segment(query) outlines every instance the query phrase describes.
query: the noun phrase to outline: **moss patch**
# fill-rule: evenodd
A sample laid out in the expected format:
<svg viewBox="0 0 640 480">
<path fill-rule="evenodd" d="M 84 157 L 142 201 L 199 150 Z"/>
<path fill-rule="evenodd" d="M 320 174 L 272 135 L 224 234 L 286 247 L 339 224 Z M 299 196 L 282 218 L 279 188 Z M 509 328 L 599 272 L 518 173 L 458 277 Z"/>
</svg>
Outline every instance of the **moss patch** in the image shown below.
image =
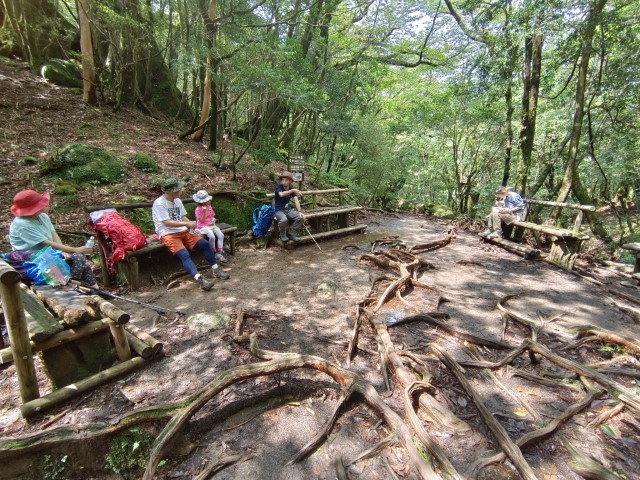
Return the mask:
<svg viewBox="0 0 640 480">
<path fill-rule="evenodd" d="M 449 219 L 453 219 L 456 215 L 454 211 L 450 208 L 444 205 L 437 204 L 433 204 L 429 203 L 424 205 L 425 211 L 426 213 L 431 214 L 435 216 Z"/>
<path fill-rule="evenodd" d="M 219 223 L 227 223 L 237 227 L 241 231 L 249 229 L 252 225 L 252 218 L 253 210 L 262 203 L 249 201 L 237 198 L 231 198 L 213 195 L 212 205 L 215 211 Z"/>
<path fill-rule="evenodd" d="M 56 155 L 43 163 L 42 168 L 43 174 L 53 176 L 78 184 L 88 183 L 93 184 L 107 184 L 120 183 L 125 175 L 125 169 L 121 161 L 103 149 L 83 144 L 70 144 L 61 149 Z"/>
<path fill-rule="evenodd" d="M 158 172 L 159 168 L 154 158 L 147 154 L 143 153 L 136 153 L 134 157 L 133 163 L 136 168 L 144 172 L 150 172 L 148 173 Z"/>
<path fill-rule="evenodd" d="M 82 88 L 81 66 L 79 62 L 72 60 L 53 59 L 46 62 L 41 68 L 41 76 L 50 82 L 60 86 L 75 88 Z"/>
<path fill-rule="evenodd" d="M 143 472 L 147 462 L 151 447 L 153 445 L 154 437 L 144 430 L 139 428 L 132 428 L 132 429 L 121 432 L 116 435 L 111 442 L 109 451 L 105 457 L 107 468 L 126 479 L 131 479 L 139 477 Z"/>
</svg>

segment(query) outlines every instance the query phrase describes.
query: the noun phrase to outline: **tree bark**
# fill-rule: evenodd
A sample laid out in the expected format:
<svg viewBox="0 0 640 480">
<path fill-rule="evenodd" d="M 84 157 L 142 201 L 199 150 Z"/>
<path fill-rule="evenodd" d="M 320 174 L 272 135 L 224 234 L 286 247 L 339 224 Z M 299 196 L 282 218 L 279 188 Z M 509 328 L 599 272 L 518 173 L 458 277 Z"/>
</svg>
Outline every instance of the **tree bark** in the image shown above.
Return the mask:
<svg viewBox="0 0 640 480">
<path fill-rule="evenodd" d="M 596 27 L 599 23 L 601 14 L 607 1 L 608 0 L 595 0 L 591 7 L 583 29 L 581 47 L 581 53 L 578 65 L 578 72 L 576 84 L 574 115 L 568 154 L 565 171 L 561 187 L 557 196 L 557 201 L 561 202 L 565 202 L 572 188 L 575 175 L 577 168 L 577 155 L 581 134 L 584 115 L 584 106 L 587 76 L 590 58 L 593 50 L 592 42 Z M 555 220 L 558 218 L 560 211 L 556 208 L 550 217 Z"/>
<path fill-rule="evenodd" d="M 77 7 L 80 26 L 82 65 L 83 89 L 83 102 L 90 105 L 95 105 L 97 101 L 96 92 L 96 79 L 93 52 L 93 46 L 89 15 L 90 9 L 89 0 L 77 0 Z"/>
</svg>

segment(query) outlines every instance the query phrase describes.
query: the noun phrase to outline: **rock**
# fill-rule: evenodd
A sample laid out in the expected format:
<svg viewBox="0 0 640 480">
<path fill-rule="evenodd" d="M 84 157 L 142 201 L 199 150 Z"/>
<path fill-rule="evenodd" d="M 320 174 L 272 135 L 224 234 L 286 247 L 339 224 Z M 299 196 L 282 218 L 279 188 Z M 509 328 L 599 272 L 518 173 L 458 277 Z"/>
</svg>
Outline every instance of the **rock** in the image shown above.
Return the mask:
<svg viewBox="0 0 640 480">
<path fill-rule="evenodd" d="M 211 330 L 221 329 L 229 326 L 231 319 L 230 315 L 221 313 L 198 313 L 188 317 L 186 321 L 191 329 L 201 333 Z"/>
<path fill-rule="evenodd" d="M 333 298 L 338 287 L 338 286 L 335 282 L 329 281 L 331 282 L 324 282 L 318 285 L 316 295 L 320 298 L 327 300 Z"/>
</svg>

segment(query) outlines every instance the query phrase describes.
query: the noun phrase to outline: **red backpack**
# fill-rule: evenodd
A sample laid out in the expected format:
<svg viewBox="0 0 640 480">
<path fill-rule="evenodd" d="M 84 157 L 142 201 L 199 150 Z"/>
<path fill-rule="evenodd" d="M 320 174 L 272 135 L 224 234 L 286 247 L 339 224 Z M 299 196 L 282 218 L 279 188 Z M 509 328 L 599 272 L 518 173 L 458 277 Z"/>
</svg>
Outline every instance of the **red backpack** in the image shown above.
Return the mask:
<svg viewBox="0 0 640 480">
<path fill-rule="evenodd" d="M 102 214 L 95 224 L 89 220 L 89 226 L 98 233 L 99 242 L 105 257 L 108 271 L 111 275 L 115 274 L 114 264 L 124 259 L 126 251 L 135 251 L 147 245 L 146 237 L 139 227 L 133 224 L 128 220 L 124 218 L 116 212 L 107 212 Z"/>
</svg>

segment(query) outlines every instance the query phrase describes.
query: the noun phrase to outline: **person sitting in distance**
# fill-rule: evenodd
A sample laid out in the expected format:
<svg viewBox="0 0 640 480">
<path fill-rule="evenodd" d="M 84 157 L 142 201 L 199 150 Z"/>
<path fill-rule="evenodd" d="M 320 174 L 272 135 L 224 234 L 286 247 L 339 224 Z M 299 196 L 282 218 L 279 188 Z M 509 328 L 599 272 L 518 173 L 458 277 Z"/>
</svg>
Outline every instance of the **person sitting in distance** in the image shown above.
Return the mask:
<svg viewBox="0 0 640 480">
<path fill-rule="evenodd" d="M 304 215 L 301 210 L 299 199 L 301 193 L 298 189 L 290 187 L 293 181 L 292 174 L 286 171 L 279 175 L 280 182 L 275 189 L 275 199 L 274 203 L 275 217 L 277 221 L 280 235 L 280 240 L 284 242 L 291 240 L 295 242 L 299 241 L 297 234 L 304 221 Z M 292 209 L 289 203 L 292 198 L 296 208 Z"/>
<path fill-rule="evenodd" d="M 502 238 L 502 227 L 501 222 L 504 221 L 507 225 L 520 220 L 525 207 L 523 199 L 519 194 L 504 186 L 499 186 L 495 193 L 497 198 L 496 207 L 494 207 L 492 213 L 486 217 L 487 227 L 483 234 L 488 236 L 488 238 Z M 504 202 L 503 206 L 498 206 L 498 202 Z"/>
</svg>

